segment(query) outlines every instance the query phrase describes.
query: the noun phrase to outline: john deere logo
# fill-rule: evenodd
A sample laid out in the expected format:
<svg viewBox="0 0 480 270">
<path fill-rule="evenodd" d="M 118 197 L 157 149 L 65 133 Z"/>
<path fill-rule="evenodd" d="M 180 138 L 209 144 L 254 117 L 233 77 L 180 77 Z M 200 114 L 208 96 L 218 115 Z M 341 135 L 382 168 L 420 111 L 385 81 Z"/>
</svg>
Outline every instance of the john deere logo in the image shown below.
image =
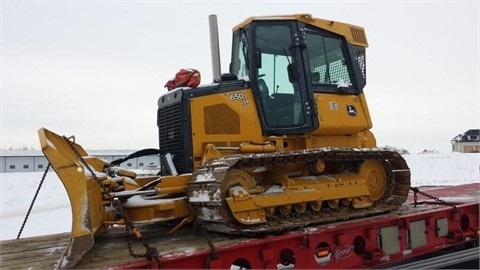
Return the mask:
<svg viewBox="0 0 480 270">
<path fill-rule="evenodd" d="M 353 116 L 357 116 L 357 112 L 355 106 L 350 104 L 348 105 L 347 106 L 347 111 L 348 115 Z"/>
</svg>

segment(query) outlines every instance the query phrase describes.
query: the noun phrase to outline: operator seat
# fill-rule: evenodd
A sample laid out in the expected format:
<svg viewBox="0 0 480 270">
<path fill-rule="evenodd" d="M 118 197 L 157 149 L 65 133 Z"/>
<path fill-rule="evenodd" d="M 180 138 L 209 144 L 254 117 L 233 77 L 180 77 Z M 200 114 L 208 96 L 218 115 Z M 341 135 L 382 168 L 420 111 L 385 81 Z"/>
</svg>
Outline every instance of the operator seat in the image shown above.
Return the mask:
<svg viewBox="0 0 480 270">
<path fill-rule="evenodd" d="M 320 81 L 320 73 L 318 72 L 313 72 L 312 75 L 312 83 L 319 83 Z"/>
<path fill-rule="evenodd" d="M 268 87 L 266 83 L 263 79 L 258 79 L 258 83 L 259 91 L 262 97 L 270 96 L 269 95 L 269 91 Z"/>
<path fill-rule="evenodd" d="M 275 112 L 273 111 L 275 107 L 273 103 L 274 99 L 269 95 L 269 91 L 268 87 L 266 83 L 263 79 L 258 79 L 259 98 L 260 98 L 263 108 L 264 108 L 267 120 L 272 125 L 271 121 L 274 120 L 275 116 Z"/>
<path fill-rule="evenodd" d="M 261 101 L 262 100 L 263 105 L 269 107 L 269 105 L 273 102 L 273 98 L 272 97 L 269 93 L 269 91 L 268 87 L 266 83 L 263 79 L 258 79 L 258 87 Z"/>
</svg>

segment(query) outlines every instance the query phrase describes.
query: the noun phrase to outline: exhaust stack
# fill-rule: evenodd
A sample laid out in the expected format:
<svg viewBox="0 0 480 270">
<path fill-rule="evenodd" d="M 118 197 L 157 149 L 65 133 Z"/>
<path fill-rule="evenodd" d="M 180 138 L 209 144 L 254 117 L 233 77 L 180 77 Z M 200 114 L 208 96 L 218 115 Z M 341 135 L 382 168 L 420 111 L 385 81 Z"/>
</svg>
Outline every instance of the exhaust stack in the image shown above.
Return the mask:
<svg viewBox="0 0 480 270">
<path fill-rule="evenodd" d="M 211 52 L 212 66 L 212 71 L 213 81 L 216 82 L 220 82 L 221 80 L 221 71 L 220 54 L 219 43 L 218 28 L 217 17 L 214 13 L 209 16 L 210 39 Z"/>
</svg>

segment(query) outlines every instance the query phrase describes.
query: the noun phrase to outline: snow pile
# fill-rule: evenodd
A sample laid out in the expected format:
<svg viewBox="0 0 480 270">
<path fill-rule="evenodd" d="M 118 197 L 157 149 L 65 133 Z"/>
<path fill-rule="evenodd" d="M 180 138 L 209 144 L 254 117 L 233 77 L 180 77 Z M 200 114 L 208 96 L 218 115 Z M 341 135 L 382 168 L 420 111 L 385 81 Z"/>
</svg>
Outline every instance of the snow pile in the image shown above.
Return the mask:
<svg viewBox="0 0 480 270">
<path fill-rule="evenodd" d="M 459 185 L 469 183 L 480 183 L 480 154 L 442 153 L 435 151 L 425 151 L 425 153 L 404 155 L 412 174 L 411 180 L 412 186 L 432 186 Z M 21 238 L 32 236 L 65 232 L 69 232 L 71 227 L 71 213 L 67 194 L 61 182 L 52 170 L 47 175 L 22 234 Z M 33 197 L 42 177 L 43 173 L 39 172 L 32 173 L 0 173 L 0 240 L 15 239 L 19 231 Z"/>
</svg>

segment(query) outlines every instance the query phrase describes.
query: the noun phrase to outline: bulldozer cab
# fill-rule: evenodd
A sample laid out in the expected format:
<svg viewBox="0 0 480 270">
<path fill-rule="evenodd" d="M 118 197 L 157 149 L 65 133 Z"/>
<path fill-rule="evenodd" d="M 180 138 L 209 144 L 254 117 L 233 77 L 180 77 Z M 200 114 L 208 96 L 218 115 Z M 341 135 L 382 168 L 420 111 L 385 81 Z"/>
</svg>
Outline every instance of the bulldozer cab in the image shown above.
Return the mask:
<svg viewBox="0 0 480 270">
<path fill-rule="evenodd" d="M 251 18 L 234 29 L 232 47 L 232 61 L 230 67 L 230 72 L 251 82 L 251 87 L 255 94 L 255 100 L 260 113 L 260 120 L 265 133 L 273 135 L 302 134 L 308 133 L 320 127 L 315 102 L 314 93 L 359 94 L 365 84 L 364 71 L 360 68 L 360 64 L 364 67 L 364 57 L 358 60 L 358 55 L 364 55 L 364 48 L 348 43 L 343 35 L 320 28 L 318 19 L 313 19 L 307 15 L 298 15 L 293 17 L 264 18 L 260 19 Z"/>
</svg>

